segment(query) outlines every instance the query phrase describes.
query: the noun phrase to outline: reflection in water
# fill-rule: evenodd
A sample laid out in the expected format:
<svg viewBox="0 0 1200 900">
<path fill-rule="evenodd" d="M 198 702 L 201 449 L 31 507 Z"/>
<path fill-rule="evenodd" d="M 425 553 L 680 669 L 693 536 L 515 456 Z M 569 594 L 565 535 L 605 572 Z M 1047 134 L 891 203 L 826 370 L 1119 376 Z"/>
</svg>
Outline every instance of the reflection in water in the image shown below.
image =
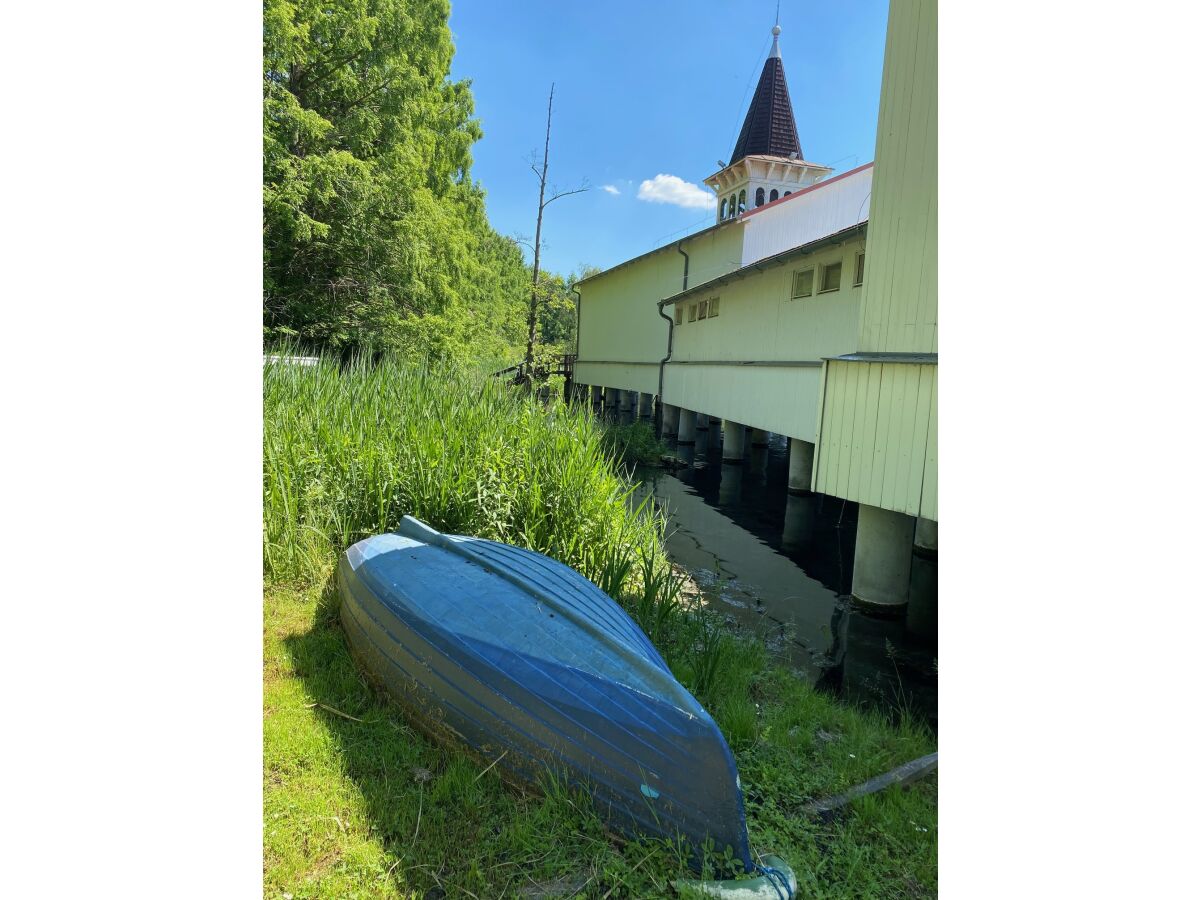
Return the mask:
<svg viewBox="0 0 1200 900">
<path fill-rule="evenodd" d="M 826 495 L 799 496 L 787 494 L 787 439 L 772 435 L 769 447 L 748 447 L 741 465 L 721 462 L 720 428 L 713 428 L 693 446 L 679 446 L 672 451 L 689 465 L 672 475 L 653 469 L 638 473 L 648 481 L 637 492 L 638 501 L 651 491 L 657 503 L 669 513 L 667 549 L 673 560 L 691 571 L 708 604 L 725 612 L 728 620 L 759 635 L 816 684 L 854 702 L 862 701 L 891 711 L 903 705 L 936 728 L 936 558 L 914 556 L 908 621 L 874 618 L 849 604 L 858 505 Z"/>
</svg>

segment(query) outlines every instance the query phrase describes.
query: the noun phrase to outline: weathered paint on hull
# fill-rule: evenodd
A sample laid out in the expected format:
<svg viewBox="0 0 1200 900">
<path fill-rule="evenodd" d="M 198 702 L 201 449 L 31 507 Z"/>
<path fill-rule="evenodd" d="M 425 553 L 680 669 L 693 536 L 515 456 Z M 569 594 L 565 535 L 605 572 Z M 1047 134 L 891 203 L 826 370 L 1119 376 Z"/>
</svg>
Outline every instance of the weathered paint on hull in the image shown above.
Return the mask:
<svg viewBox="0 0 1200 900">
<path fill-rule="evenodd" d="M 645 635 L 618 605 L 572 569 L 539 554 L 495 542 L 438 535 L 441 547 L 404 535 L 383 535 L 355 544 L 338 565 L 342 621 L 355 656 L 428 731 L 459 740 L 516 781 L 530 786 L 547 770 L 592 793 L 597 813 L 618 833 L 673 839 L 682 835 L 697 849 L 710 839 L 718 850 L 730 847 L 748 870 L 752 867 L 741 791 L 731 753 L 710 715 L 674 678 Z"/>
</svg>

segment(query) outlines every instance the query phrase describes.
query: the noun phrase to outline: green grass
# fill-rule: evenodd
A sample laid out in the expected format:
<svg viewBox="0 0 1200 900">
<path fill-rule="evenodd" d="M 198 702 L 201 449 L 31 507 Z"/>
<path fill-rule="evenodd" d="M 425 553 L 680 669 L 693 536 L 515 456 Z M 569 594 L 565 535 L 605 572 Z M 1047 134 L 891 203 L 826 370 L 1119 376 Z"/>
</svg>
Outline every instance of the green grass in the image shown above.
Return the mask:
<svg viewBox="0 0 1200 900">
<path fill-rule="evenodd" d="M 330 578 L 338 551 L 360 537 L 395 528 L 402 514 L 412 513 L 440 529 L 491 537 L 540 550 L 572 564 L 621 601 L 652 638 L 678 677 L 712 712 L 735 752 L 744 789 L 751 841 L 757 852 L 778 852 L 795 868 L 805 897 L 910 897 L 936 894 L 936 780 L 858 800 L 847 815 L 827 823 L 809 821 L 800 810 L 804 802 L 839 791 L 934 749 L 933 737 L 903 716 L 897 728 L 879 715 L 839 705 L 772 661 L 761 644 L 727 632 L 719 621 L 684 606 L 661 552 L 661 520 L 628 504 L 629 485 L 604 447 L 603 430 L 582 410 L 555 404 L 546 409 L 473 374 L 435 374 L 386 362 L 375 369 L 267 367 L 264 374 L 264 879 L 266 897 L 452 897 L 551 896 L 555 889 L 597 898 L 671 896 L 670 880 L 688 876 L 685 849 L 658 842 L 618 845 L 607 835 L 585 797 L 549 780 L 540 796 L 518 794 L 464 753 L 424 739 L 367 681 L 348 654 Z"/>
</svg>

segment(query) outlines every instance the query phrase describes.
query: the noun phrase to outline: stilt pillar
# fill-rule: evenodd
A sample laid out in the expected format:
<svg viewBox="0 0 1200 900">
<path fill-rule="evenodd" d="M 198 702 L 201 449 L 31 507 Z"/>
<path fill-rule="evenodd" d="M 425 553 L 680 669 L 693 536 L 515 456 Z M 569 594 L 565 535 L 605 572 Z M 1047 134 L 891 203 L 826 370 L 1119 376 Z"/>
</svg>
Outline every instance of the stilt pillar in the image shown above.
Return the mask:
<svg viewBox="0 0 1200 900">
<path fill-rule="evenodd" d="M 763 447 L 768 446 L 768 440 L 769 434 L 767 431 L 760 429 L 752 429 L 751 438 L 752 447 Z"/>
<path fill-rule="evenodd" d="M 605 421 L 616 422 L 618 414 L 618 396 L 620 392 L 616 389 L 607 387 L 604 390 L 604 401 Z"/>
<path fill-rule="evenodd" d="M 937 534 L 938 526 L 936 521 L 918 518 L 915 531 L 914 548 L 920 555 L 937 558 Z"/>
<path fill-rule="evenodd" d="M 680 412 L 680 407 L 669 404 L 661 404 L 663 412 L 662 421 L 662 438 L 674 437 L 678 432 Z"/>
<path fill-rule="evenodd" d="M 915 525 L 914 517 L 860 503 L 859 509 L 851 594 L 854 599 L 868 605 L 883 608 L 902 609 L 907 602 L 912 560 L 912 547 Z"/>
<path fill-rule="evenodd" d="M 638 417 L 645 420 L 653 419 L 654 410 L 653 406 L 654 402 L 654 395 L 650 393 L 639 393 L 638 402 Z"/>
<path fill-rule="evenodd" d="M 745 448 L 745 435 L 746 429 L 744 425 L 726 420 L 723 439 L 722 458 L 724 462 L 737 465 L 742 464 Z"/>
<path fill-rule="evenodd" d="M 594 413 L 598 415 L 602 412 L 603 406 L 603 387 L 599 385 L 591 385 L 590 389 L 591 397 L 591 406 Z"/>
<path fill-rule="evenodd" d="M 804 494 L 811 492 L 813 462 L 815 445 L 810 442 L 789 437 L 789 456 L 788 489 L 789 493 Z"/>
<path fill-rule="evenodd" d="M 700 413 L 696 413 L 696 424 L 695 426 L 697 431 L 707 431 L 710 425 L 709 416 L 706 414 Z"/>
<path fill-rule="evenodd" d="M 636 401 L 637 393 L 626 389 L 619 391 L 619 420 L 620 424 L 629 424 L 633 420 L 635 413 Z"/>
<path fill-rule="evenodd" d="M 696 440 L 697 424 L 697 412 L 683 408 L 679 408 L 678 419 L 678 434 L 677 441 L 681 444 L 694 444 Z"/>
</svg>

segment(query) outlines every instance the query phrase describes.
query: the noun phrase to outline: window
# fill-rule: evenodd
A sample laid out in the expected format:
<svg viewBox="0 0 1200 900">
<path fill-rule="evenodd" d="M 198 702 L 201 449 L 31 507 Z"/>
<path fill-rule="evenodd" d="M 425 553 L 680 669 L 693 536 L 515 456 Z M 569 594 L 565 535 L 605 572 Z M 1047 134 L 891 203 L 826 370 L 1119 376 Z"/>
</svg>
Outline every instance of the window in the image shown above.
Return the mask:
<svg viewBox="0 0 1200 900">
<path fill-rule="evenodd" d="M 860 252 L 856 254 L 854 286 L 861 286 L 863 282 L 865 273 L 865 252 Z"/>
<path fill-rule="evenodd" d="M 688 307 L 688 322 L 695 322 L 697 318 L 697 304 L 690 304 Z"/>
<path fill-rule="evenodd" d="M 708 312 L 709 318 L 716 318 L 719 314 L 719 297 L 713 297 L 708 302 Z"/>
<path fill-rule="evenodd" d="M 731 195 L 729 198 L 729 208 L 728 213 L 731 218 L 735 216 L 737 212 L 737 208 L 736 207 L 737 203 L 736 199 L 736 195 Z"/>
<path fill-rule="evenodd" d="M 813 292 L 814 271 L 811 267 L 806 269 L 793 272 L 792 285 L 790 298 L 794 299 L 811 296 Z"/>
<path fill-rule="evenodd" d="M 708 310 L 708 300 L 703 300 L 698 305 L 698 319 L 703 320 L 707 318 Z"/>
<path fill-rule="evenodd" d="M 746 207 L 746 191 L 743 189 L 738 196 L 738 205 L 737 210 L 739 214 L 745 211 Z"/>
<path fill-rule="evenodd" d="M 789 191 L 785 191 L 784 194 L 785 197 L 790 195 L 793 192 Z"/>
<path fill-rule="evenodd" d="M 823 265 L 821 271 L 820 292 L 837 291 L 840 287 L 842 263 L 839 261 Z"/>
<path fill-rule="evenodd" d="M 719 218 L 722 220 L 727 217 L 727 200 L 722 199 L 720 207 L 720 213 Z"/>
<path fill-rule="evenodd" d="M 683 306 L 679 304 L 675 304 L 674 315 L 674 323 L 680 326 L 683 322 Z"/>
<path fill-rule="evenodd" d="M 777 189 L 772 189 L 769 196 L 769 200 L 772 202 L 779 198 L 779 193 Z"/>
<path fill-rule="evenodd" d="M 755 199 L 755 207 L 762 206 L 765 202 L 765 196 L 766 196 L 764 188 L 760 187 L 756 190 Z"/>
</svg>

